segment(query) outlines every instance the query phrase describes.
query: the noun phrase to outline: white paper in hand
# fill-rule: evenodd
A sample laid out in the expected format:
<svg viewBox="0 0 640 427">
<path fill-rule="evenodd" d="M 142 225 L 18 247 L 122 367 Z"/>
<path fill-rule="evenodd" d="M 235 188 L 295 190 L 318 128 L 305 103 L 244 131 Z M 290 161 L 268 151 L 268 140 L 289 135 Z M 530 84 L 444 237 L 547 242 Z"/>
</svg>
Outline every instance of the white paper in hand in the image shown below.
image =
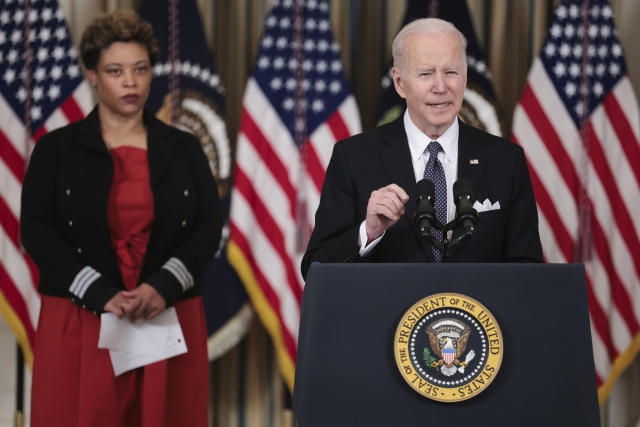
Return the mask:
<svg viewBox="0 0 640 427">
<path fill-rule="evenodd" d="M 150 321 L 139 320 L 132 324 L 127 318 L 119 319 L 113 313 L 102 313 L 101 318 L 101 326 L 98 347 L 109 349 L 111 359 L 114 370 L 116 376 L 133 369 L 175 356 L 186 353 L 187 349 L 177 315 L 174 307 L 170 307 Z"/>
</svg>

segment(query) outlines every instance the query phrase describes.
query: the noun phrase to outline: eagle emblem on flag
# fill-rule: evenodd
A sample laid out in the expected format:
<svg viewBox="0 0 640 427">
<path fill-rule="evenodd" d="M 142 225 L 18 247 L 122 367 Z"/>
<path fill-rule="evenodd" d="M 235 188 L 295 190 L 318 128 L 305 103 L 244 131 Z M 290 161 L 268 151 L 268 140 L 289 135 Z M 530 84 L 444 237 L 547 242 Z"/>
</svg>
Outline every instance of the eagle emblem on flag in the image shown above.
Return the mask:
<svg viewBox="0 0 640 427">
<path fill-rule="evenodd" d="M 438 320 L 430 324 L 425 330 L 429 337 L 430 346 L 434 354 L 439 360 L 431 362 L 429 366 L 438 370 L 447 376 L 452 376 L 457 372 L 464 373 L 464 369 L 475 356 L 474 350 L 469 351 L 464 362 L 460 361 L 466 349 L 471 330 L 467 325 L 456 319 L 447 318 Z"/>
</svg>

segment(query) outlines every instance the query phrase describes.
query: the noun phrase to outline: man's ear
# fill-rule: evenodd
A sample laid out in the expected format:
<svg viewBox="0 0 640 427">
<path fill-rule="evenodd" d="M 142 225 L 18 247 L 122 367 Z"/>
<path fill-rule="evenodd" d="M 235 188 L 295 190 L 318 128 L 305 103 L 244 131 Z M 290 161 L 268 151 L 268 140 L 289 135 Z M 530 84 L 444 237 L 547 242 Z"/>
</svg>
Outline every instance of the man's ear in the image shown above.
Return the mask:
<svg viewBox="0 0 640 427">
<path fill-rule="evenodd" d="M 465 83 L 464 81 L 465 86 L 465 90 L 466 89 L 468 74 L 468 63 L 465 63 L 465 70 L 464 77 Z"/>
<path fill-rule="evenodd" d="M 404 88 L 404 82 L 399 71 L 396 67 L 392 67 L 392 75 L 395 88 L 400 97 L 405 98 L 406 100 L 406 96 Z"/>
</svg>

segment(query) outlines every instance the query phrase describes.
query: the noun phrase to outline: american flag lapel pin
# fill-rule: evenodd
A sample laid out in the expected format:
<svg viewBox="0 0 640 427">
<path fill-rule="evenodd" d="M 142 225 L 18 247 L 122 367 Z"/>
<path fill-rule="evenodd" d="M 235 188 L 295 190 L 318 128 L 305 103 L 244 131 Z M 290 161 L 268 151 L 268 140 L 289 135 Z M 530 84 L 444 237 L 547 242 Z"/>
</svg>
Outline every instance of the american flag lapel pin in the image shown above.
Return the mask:
<svg viewBox="0 0 640 427">
<path fill-rule="evenodd" d="M 479 164 L 478 159 L 471 159 L 470 162 L 470 164 Z"/>
</svg>

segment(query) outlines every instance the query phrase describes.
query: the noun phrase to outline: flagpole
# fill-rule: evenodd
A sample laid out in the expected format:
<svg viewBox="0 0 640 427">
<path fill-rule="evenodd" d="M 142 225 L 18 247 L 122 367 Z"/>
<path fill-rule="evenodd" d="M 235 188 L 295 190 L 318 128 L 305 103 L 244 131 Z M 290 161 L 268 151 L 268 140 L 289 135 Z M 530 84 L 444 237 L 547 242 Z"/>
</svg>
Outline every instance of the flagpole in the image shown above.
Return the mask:
<svg viewBox="0 0 640 427">
<path fill-rule="evenodd" d="M 590 99 L 590 80 L 588 70 L 590 58 L 588 52 L 590 43 L 589 36 L 590 13 L 589 4 L 589 0 L 584 0 L 581 8 L 582 24 L 581 80 L 580 89 L 580 93 L 582 109 L 580 112 L 581 118 L 580 127 L 579 131 L 582 145 L 580 171 L 579 196 L 578 206 L 579 214 L 577 243 L 575 247 L 575 261 L 586 263 L 591 257 L 591 231 L 590 218 L 591 212 L 588 192 L 589 176 L 589 131 Z"/>
<path fill-rule="evenodd" d="M 437 18 L 438 16 L 438 11 L 439 1 L 437 0 L 429 0 L 429 18 Z"/>
<path fill-rule="evenodd" d="M 31 105 L 32 100 L 31 91 L 31 62 L 32 58 L 31 45 L 31 23 L 30 18 L 31 0 L 24 0 L 24 39 L 25 55 L 23 71 L 24 75 L 25 98 L 24 111 L 25 139 L 25 169 L 27 167 L 31 151 L 31 146 L 30 142 L 32 134 Z M 16 409 L 14 419 L 14 427 L 23 427 L 24 423 L 24 415 L 23 411 L 24 401 L 24 356 L 19 343 L 17 343 L 16 364 Z"/>
<path fill-rule="evenodd" d="M 32 58 L 31 43 L 31 23 L 30 18 L 31 0 L 24 0 L 24 42 L 25 51 L 23 71 L 24 75 L 25 98 L 24 111 L 25 139 L 25 171 L 28 164 L 31 152 L 31 142 L 32 130 L 31 105 L 32 101 L 31 86 L 31 62 Z M 14 427 L 23 427 L 24 423 L 24 415 L 23 411 L 24 401 L 24 356 L 19 343 L 17 343 L 16 364 L 16 409 L 14 419 Z"/>
<path fill-rule="evenodd" d="M 171 98 L 171 125 L 176 126 L 178 121 L 180 108 L 179 67 L 181 66 L 179 63 L 179 15 L 178 0 L 169 0 L 169 29 L 168 61 L 171 65 L 168 81 L 169 81 L 169 91 Z"/>
<path fill-rule="evenodd" d="M 14 427 L 24 427 L 24 357 L 20 346 L 17 342 L 16 346 L 17 350 L 16 365 L 16 409 L 14 419 Z"/>
<path fill-rule="evenodd" d="M 310 227 L 307 215 L 307 201 L 304 189 L 304 182 L 306 178 L 307 154 L 307 112 L 308 108 L 304 83 L 305 77 L 305 71 L 302 65 L 305 59 L 304 50 L 304 8 L 301 0 L 294 0 L 293 7 L 293 53 L 296 63 L 294 74 L 296 84 L 294 92 L 294 112 L 295 116 L 294 125 L 294 139 L 299 151 L 299 180 L 296 195 L 296 226 L 297 230 L 296 249 L 298 253 L 304 254 L 310 237 Z"/>
</svg>

